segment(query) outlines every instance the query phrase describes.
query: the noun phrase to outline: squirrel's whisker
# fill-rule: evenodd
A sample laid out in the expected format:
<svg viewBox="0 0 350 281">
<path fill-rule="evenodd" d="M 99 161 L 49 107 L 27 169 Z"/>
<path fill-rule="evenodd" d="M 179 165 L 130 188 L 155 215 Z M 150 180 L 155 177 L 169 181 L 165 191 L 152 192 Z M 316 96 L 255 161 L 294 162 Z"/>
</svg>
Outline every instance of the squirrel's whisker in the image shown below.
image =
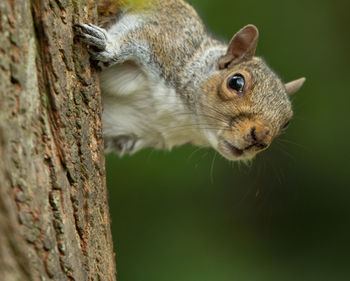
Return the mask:
<svg viewBox="0 0 350 281">
<path fill-rule="evenodd" d="M 202 21 L 194 9 L 182 0 L 174 0 L 130 1 L 115 1 L 99 0 L 100 22 L 105 24 L 104 28 L 91 24 L 80 24 L 76 26 L 77 36 L 88 45 L 91 59 L 96 61 L 101 70 L 100 79 L 104 110 L 102 117 L 105 141 L 107 149 L 133 153 L 145 147 L 168 148 L 189 143 L 198 145 L 216 143 L 215 148 L 220 154 L 230 160 L 243 160 L 250 159 L 269 145 L 275 137 L 285 129 L 292 117 L 291 103 L 289 97 L 301 87 L 305 80 L 303 78 L 284 84 L 278 76 L 267 66 L 263 59 L 255 56 L 259 33 L 255 25 L 247 25 L 236 33 L 228 44 L 215 39 L 208 33 Z M 256 146 L 254 150 L 247 151 L 242 148 Z"/>
</svg>

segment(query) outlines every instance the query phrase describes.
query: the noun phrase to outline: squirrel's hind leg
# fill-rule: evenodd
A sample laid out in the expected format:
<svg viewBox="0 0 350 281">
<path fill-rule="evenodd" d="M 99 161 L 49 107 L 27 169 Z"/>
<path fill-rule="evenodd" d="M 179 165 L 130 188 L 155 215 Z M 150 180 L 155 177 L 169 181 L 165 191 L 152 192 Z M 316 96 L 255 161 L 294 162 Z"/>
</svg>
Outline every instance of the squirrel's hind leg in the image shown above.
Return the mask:
<svg viewBox="0 0 350 281">
<path fill-rule="evenodd" d="M 108 152 L 115 151 L 119 153 L 121 155 L 123 155 L 127 153 L 131 153 L 135 152 L 137 148 L 136 144 L 139 139 L 134 135 L 118 135 L 116 136 L 105 136 L 105 151 Z"/>
</svg>

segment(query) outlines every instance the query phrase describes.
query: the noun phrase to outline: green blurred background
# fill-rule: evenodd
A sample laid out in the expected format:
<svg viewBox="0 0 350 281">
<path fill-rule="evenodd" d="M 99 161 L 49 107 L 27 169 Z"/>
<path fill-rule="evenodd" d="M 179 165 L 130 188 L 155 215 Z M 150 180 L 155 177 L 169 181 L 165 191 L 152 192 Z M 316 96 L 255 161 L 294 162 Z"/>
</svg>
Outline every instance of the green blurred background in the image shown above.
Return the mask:
<svg viewBox="0 0 350 281">
<path fill-rule="evenodd" d="M 260 30 L 260 39 L 256 55 L 263 56 L 285 82 L 304 76 L 308 78 L 304 86 L 293 98 L 295 117 L 286 133 L 274 141 L 271 148 L 257 157 L 251 166 L 232 164 L 211 150 L 188 147 L 179 148 L 169 152 L 148 150 L 121 159 L 114 155 L 107 155 L 107 183 L 109 188 L 111 212 L 119 281 L 281 281 L 296 280 L 309 281 L 350 280 L 350 198 L 349 163 L 350 55 L 350 10 L 349 1 L 299 1 L 257 0 L 243 1 L 215 0 L 191 1 L 203 18 L 211 32 L 228 41 L 236 31 L 248 23 L 254 23 Z"/>
</svg>

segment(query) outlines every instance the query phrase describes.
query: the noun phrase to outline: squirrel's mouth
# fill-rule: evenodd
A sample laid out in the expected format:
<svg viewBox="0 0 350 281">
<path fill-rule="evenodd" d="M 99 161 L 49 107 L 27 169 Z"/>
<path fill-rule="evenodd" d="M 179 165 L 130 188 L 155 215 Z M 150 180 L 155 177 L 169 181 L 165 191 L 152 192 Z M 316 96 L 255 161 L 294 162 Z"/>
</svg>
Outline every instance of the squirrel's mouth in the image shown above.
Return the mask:
<svg viewBox="0 0 350 281">
<path fill-rule="evenodd" d="M 267 148 L 269 146 L 267 145 L 255 144 L 251 144 L 243 148 L 240 148 L 228 141 L 224 139 L 223 139 L 219 149 L 219 152 L 226 158 L 230 160 L 239 160 L 250 159 L 254 157 L 257 153 Z"/>
<path fill-rule="evenodd" d="M 230 151 L 235 157 L 239 157 L 243 155 L 244 151 L 243 149 L 240 149 L 237 147 L 228 142 L 229 141 L 224 140 L 224 142 L 226 146 L 227 147 L 228 147 Z"/>
</svg>

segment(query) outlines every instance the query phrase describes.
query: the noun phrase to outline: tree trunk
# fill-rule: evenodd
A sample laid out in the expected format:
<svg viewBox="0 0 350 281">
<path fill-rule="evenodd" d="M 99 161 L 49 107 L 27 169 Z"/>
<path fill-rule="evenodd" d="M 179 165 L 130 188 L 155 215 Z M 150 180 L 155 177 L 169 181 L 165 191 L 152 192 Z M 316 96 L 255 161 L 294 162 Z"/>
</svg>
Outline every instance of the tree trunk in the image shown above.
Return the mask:
<svg viewBox="0 0 350 281">
<path fill-rule="evenodd" d="M 115 265 L 110 228 L 110 221 L 105 180 L 105 169 L 101 123 L 101 100 L 96 73 L 91 70 L 88 55 L 82 44 L 74 40 L 72 25 L 79 22 L 95 21 L 96 17 L 95 1 L 53 0 L 0 0 L 0 280 L 5 281 L 19 280 L 115 280 Z"/>
</svg>

